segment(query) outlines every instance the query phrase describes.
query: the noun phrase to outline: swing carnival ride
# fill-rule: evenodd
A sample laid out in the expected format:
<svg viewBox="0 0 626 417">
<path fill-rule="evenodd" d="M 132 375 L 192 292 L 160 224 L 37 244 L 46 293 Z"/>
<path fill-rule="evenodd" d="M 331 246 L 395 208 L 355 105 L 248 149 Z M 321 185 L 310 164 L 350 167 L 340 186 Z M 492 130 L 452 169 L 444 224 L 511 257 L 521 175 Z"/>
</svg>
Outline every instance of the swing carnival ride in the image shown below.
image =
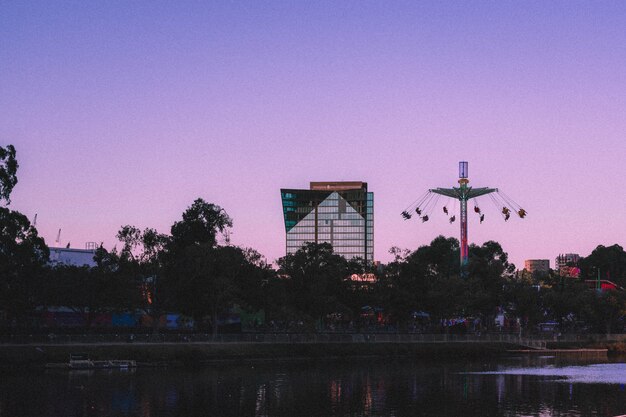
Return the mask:
<svg viewBox="0 0 626 417">
<path fill-rule="evenodd" d="M 468 245 L 467 204 L 469 200 L 473 200 L 474 204 L 473 210 L 479 217 L 480 224 L 485 220 L 485 216 L 476 200 L 479 197 L 488 195 L 506 223 L 514 212 L 522 219 L 527 215 L 527 211 L 522 208 L 503 192 L 496 188 L 483 187 L 475 188 L 469 186 L 468 171 L 468 161 L 460 161 L 459 166 L 459 187 L 429 189 L 403 211 L 401 215 L 406 221 L 416 215 L 423 222 L 427 222 L 442 196 L 448 198 L 448 202 L 443 207 L 443 212 L 448 218 L 449 223 L 454 223 L 456 219 L 455 209 L 458 200 L 460 212 L 459 214 L 460 226 L 460 269 L 462 277 L 467 277 L 467 267 L 469 259 Z M 450 202 L 454 203 L 452 209 L 447 208 Z"/>
</svg>

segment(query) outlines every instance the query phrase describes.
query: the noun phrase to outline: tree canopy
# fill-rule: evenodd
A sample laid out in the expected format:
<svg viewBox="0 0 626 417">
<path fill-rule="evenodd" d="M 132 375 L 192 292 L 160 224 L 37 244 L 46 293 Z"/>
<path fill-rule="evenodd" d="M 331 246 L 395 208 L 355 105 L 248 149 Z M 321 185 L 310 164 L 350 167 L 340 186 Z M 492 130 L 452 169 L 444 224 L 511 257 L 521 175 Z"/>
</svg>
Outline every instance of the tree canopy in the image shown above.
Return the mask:
<svg viewBox="0 0 626 417">
<path fill-rule="evenodd" d="M 599 275 L 601 279 L 605 279 L 610 280 L 622 287 L 626 287 L 626 253 L 621 245 L 615 244 L 610 246 L 599 245 L 593 250 L 591 254 L 580 261 L 581 272 L 581 276 L 587 279 L 594 279 Z"/>
<path fill-rule="evenodd" d="M 16 157 L 16 151 L 13 145 L 8 145 L 7 148 L 0 146 L 0 201 L 3 200 L 8 204 L 10 203 L 10 195 L 17 182 L 17 170 L 19 166 Z"/>
<path fill-rule="evenodd" d="M 314 320 L 320 320 L 325 314 L 346 310 L 340 301 L 339 296 L 342 292 L 343 282 L 349 273 L 346 259 L 333 252 L 332 246 L 328 243 L 319 243 L 309 242 L 297 251 L 278 260 L 278 274 L 287 278 L 286 284 L 289 292 L 292 296 L 294 306 Z"/>
<path fill-rule="evenodd" d="M 276 260 L 276 270 L 254 249 L 234 246 L 227 240 L 221 245 L 218 236 L 232 227 L 232 219 L 221 206 L 197 198 L 171 226 L 169 236 L 154 229 L 123 225 L 116 236 L 122 248 L 109 251 L 101 246 L 94 253 L 95 267 L 63 265 L 49 262 L 50 250 L 24 214 L 0 206 L 0 320 L 26 326 L 40 309 L 62 306 L 84 315 L 88 328 L 97 314 L 142 311 L 153 323 L 156 332 L 162 314 L 181 313 L 192 318 L 198 330 L 211 329 L 216 335 L 221 318 L 237 309 L 256 312 L 275 327 L 304 329 L 339 324 L 345 328 L 366 328 L 373 325 L 390 329 L 416 329 L 416 320 L 428 331 L 443 331 L 442 324 L 460 318 L 469 319 L 485 328 L 493 327 L 496 314 L 514 317 L 528 330 L 545 321 L 556 321 L 563 330 L 589 329 L 599 332 L 623 331 L 626 312 L 626 292 L 621 290 L 611 292 L 591 290 L 584 280 L 600 276 L 626 288 L 626 254 L 620 245 L 600 246 L 580 261 L 581 279 L 563 277 L 553 272 L 544 276 L 518 275 L 501 245 L 493 241 L 470 246 L 467 276 L 461 277 L 459 265 L 459 241 L 454 238 L 440 236 L 413 250 L 394 247 L 390 251 L 394 259 L 386 265 L 373 265 L 358 259 L 346 259 L 335 252 L 329 243 L 307 243 L 296 251 Z M 8 204 L 11 192 L 17 183 L 15 149 L 10 145 L 0 149 L 0 199 Z"/>
<path fill-rule="evenodd" d="M 207 202 L 198 197 L 193 203 L 182 215 L 182 220 L 175 222 L 171 228 L 172 243 L 179 248 L 184 248 L 191 245 L 206 244 L 214 247 L 217 243 L 217 234 L 224 231 L 228 228 L 232 227 L 232 220 L 224 210 L 220 206 Z"/>
</svg>

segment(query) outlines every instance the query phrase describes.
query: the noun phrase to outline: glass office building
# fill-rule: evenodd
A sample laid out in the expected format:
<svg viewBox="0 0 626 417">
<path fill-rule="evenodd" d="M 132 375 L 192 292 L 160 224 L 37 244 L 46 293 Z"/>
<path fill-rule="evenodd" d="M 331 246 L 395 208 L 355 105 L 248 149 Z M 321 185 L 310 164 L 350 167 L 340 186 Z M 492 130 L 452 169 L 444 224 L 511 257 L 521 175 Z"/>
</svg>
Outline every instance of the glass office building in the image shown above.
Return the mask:
<svg viewBox="0 0 626 417">
<path fill-rule="evenodd" d="M 359 257 L 369 262 L 373 262 L 374 249 L 373 241 L 373 193 L 367 191 L 367 183 L 359 182 L 311 182 L 309 190 L 295 189 L 281 189 L 281 194 L 286 233 L 286 253 L 294 253 L 307 242 L 329 243 L 333 246 L 334 252 L 343 256 L 348 259 Z"/>
</svg>

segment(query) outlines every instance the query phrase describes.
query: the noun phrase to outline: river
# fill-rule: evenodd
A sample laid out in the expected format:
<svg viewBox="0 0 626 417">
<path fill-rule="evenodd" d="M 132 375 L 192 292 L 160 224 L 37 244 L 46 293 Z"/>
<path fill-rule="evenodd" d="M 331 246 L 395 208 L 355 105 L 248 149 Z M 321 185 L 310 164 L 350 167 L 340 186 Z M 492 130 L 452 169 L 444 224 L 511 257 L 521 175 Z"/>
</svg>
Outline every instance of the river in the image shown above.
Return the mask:
<svg viewBox="0 0 626 417">
<path fill-rule="evenodd" d="M 441 362 L 369 359 L 343 361 L 268 363 L 249 365 L 209 365 L 195 369 L 166 368 L 156 369 L 141 368 L 134 371 L 1 371 L 0 376 L 0 417 L 171 416 L 295 416 L 535 416 L 614 416 L 626 413 L 626 364 L 618 361 L 599 363 L 575 362 L 549 357 L 519 357 L 468 362 L 454 361 Z"/>
</svg>

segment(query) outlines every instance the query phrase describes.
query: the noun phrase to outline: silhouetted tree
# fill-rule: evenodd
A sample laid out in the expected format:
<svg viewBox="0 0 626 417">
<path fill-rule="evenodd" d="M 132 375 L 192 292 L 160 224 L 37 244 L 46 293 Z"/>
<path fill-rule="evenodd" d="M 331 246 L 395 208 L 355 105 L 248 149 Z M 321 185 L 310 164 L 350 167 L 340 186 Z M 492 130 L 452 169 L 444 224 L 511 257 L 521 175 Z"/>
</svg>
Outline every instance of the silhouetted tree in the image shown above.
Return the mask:
<svg viewBox="0 0 626 417">
<path fill-rule="evenodd" d="M 482 246 L 470 245 L 467 285 L 468 291 L 465 295 L 466 310 L 467 314 L 483 316 L 488 323 L 492 322 L 491 318 L 495 316 L 496 307 L 503 305 L 505 284 L 513 279 L 515 266 L 508 263 L 508 256 L 499 243 L 492 241 L 487 241 Z"/>
<path fill-rule="evenodd" d="M 577 307 L 581 310 L 578 316 L 588 324 L 593 332 L 610 334 L 614 332 L 621 333 L 625 331 L 626 305 L 626 293 L 623 291 L 603 291 L 587 290 L 585 299 Z"/>
<path fill-rule="evenodd" d="M 58 264 L 51 267 L 47 277 L 48 281 L 44 285 L 46 292 L 43 304 L 47 306 L 66 307 L 77 313 L 81 314 L 85 319 L 84 324 L 86 328 L 90 328 L 97 316 L 108 313 L 123 312 L 134 308 L 136 301 L 134 296 L 136 290 L 132 282 L 119 272 L 100 266 L 93 267 Z"/>
<path fill-rule="evenodd" d="M 600 245 L 595 248 L 590 255 L 580 260 L 579 263 L 581 270 L 581 276 L 585 279 L 596 279 L 599 272 L 601 279 L 608 279 L 623 287 L 626 287 L 626 253 L 620 245 L 615 244 L 611 246 L 606 246 Z"/>
<path fill-rule="evenodd" d="M 456 315 L 460 308 L 459 301 L 456 297 L 460 290 L 459 286 L 463 283 L 458 280 L 459 268 L 458 256 L 459 252 L 459 245 L 457 239 L 438 236 L 428 245 L 423 245 L 410 254 L 392 249 L 395 259 L 386 269 L 387 282 L 389 287 L 387 291 L 388 297 L 385 303 L 387 310 L 398 324 L 403 325 L 409 321 L 413 312 L 425 311 L 430 313 L 433 320 L 437 320 Z"/>
<path fill-rule="evenodd" d="M 17 170 L 19 166 L 16 157 L 16 151 L 13 145 L 9 145 L 5 148 L 0 145 L 0 201 L 4 200 L 8 205 L 10 202 L 10 195 L 14 187 L 17 183 Z"/>
<path fill-rule="evenodd" d="M 549 290 L 546 287 L 542 288 L 533 285 L 532 281 L 526 281 L 516 280 L 506 284 L 504 297 L 506 305 L 511 307 L 512 311 L 520 320 L 525 332 L 529 332 L 545 319 L 545 304 L 544 299 L 545 293 Z"/>
<path fill-rule="evenodd" d="M 232 220 L 224 210 L 220 206 L 206 202 L 202 199 L 198 197 L 193 203 L 182 215 L 182 220 L 175 222 L 171 228 L 172 244 L 174 248 L 185 248 L 192 245 L 206 244 L 212 247 L 217 244 L 217 232 L 223 232 L 228 228 L 232 227 Z"/>
<path fill-rule="evenodd" d="M 166 247 L 172 241 L 169 236 L 158 233 L 155 229 L 147 228 L 142 231 L 134 226 L 126 225 L 119 230 L 116 236 L 123 246 L 118 256 L 118 274 L 124 275 L 128 281 L 132 282 L 136 290 L 134 294 L 135 306 L 148 315 L 152 320 L 154 331 L 158 331 L 159 319 L 173 303 L 170 292 L 167 288 L 166 276 L 163 271 L 166 260 Z"/>
<path fill-rule="evenodd" d="M 45 243 L 44 239 L 39 236 L 37 230 L 23 214 L 0 206 L 0 305 L 10 321 L 17 324 L 23 321 L 35 308 L 37 301 L 38 282 L 42 275 L 44 266 L 49 258 L 49 250 Z M 18 166 L 15 149 L 11 144 L 4 148 L 0 146 L 0 201 L 4 200 L 8 205 L 10 201 L 10 194 L 17 182 L 16 174 Z"/>
<path fill-rule="evenodd" d="M 278 274 L 288 280 L 286 283 L 294 308 L 302 312 L 312 319 L 322 322 L 325 315 L 333 313 L 346 313 L 346 306 L 340 303 L 338 296 L 342 291 L 342 287 L 348 274 L 347 261 L 341 256 L 334 253 L 332 246 L 328 243 L 320 243 L 308 242 L 296 252 L 285 256 L 277 261 L 279 267 Z"/>
<path fill-rule="evenodd" d="M 176 306 L 181 312 L 193 318 L 196 326 L 200 326 L 206 316 L 210 316 L 213 334 L 217 335 L 219 314 L 234 306 L 240 300 L 242 284 L 247 281 L 249 277 L 255 273 L 256 266 L 249 262 L 244 251 L 234 246 L 223 246 L 213 247 L 206 243 L 204 244 L 188 246 L 181 257 L 176 263 L 174 270 L 176 274 L 176 285 L 171 287 L 175 294 Z"/>
</svg>

